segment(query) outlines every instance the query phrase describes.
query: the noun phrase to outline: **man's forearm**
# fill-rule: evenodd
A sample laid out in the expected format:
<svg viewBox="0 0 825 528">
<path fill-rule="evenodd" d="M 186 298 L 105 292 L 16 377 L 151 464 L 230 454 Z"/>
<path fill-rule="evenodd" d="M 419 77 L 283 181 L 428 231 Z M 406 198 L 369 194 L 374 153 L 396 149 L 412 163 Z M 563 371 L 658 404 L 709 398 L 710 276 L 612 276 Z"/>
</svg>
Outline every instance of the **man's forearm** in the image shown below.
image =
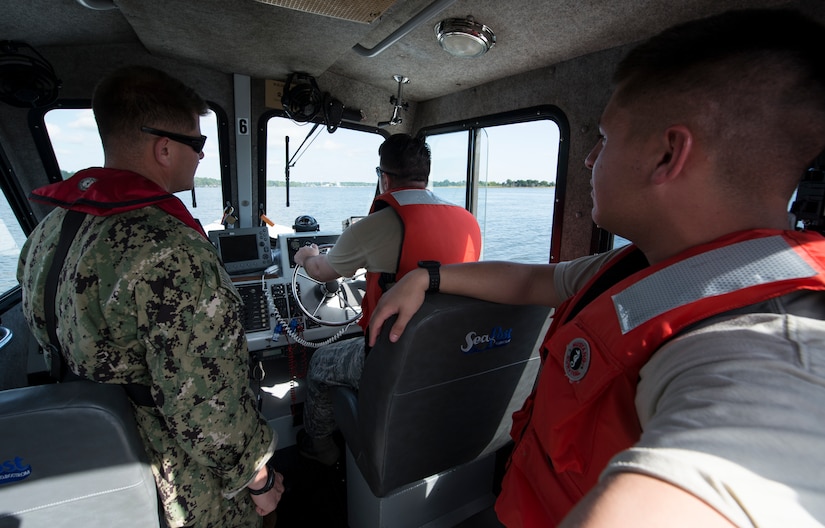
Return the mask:
<svg viewBox="0 0 825 528">
<path fill-rule="evenodd" d="M 336 279 L 341 276 L 332 268 L 324 254 L 305 258 L 303 265 L 310 277 L 319 281 L 328 281 Z"/>
<path fill-rule="evenodd" d="M 553 265 L 531 265 L 501 261 L 480 262 L 448 265 L 441 267 L 441 292 L 471 297 L 506 304 L 530 304 L 556 306 L 558 302 L 553 285 Z"/>
</svg>

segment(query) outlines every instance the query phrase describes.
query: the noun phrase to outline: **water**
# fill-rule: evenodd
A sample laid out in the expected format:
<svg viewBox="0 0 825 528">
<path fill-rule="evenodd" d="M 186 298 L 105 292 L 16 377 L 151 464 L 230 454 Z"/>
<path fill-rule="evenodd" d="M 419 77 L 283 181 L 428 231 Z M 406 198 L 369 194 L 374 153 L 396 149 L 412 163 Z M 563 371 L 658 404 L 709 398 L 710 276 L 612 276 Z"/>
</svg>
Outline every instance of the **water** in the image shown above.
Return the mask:
<svg viewBox="0 0 825 528">
<path fill-rule="evenodd" d="M 479 222 L 484 236 L 483 260 L 511 260 L 523 262 L 548 262 L 554 193 L 554 188 L 491 188 L 480 192 Z M 286 207 L 286 193 L 283 187 L 269 187 L 267 193 L 267 217 L 284 229 L 290 230 L 297 216 L 310 215 L 317 220 L 322 231 L 341 233 L 343 221 L 353 216 L 367 215 L 375 190 L 373 186 L 358 187 L 294 187 L 290 189 L 290 207 Z M 17 259 L 25 237 L 7 203 L 0 199 L 0 292 L 6 291 L 17 284 L 16 277 Z M 196 190 L 198 207 L 191 210 L 191 195 L 187 192 L 177 194 L 207 229 L 216 228 L 222 216 L 223 208 L 220 188 L 200 188 Z M 434 191 L 443 198 L 457 204 L 464 204 L 464 188 L 439 188 Z"/>
</svg>

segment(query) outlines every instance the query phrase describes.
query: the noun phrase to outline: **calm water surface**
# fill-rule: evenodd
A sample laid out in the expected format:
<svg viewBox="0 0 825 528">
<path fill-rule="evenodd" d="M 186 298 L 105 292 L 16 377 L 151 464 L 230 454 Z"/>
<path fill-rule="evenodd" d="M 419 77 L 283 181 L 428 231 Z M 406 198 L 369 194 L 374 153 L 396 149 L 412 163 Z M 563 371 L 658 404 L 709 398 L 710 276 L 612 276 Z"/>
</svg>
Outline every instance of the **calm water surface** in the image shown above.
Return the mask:
<svg viewBox="0 0 825 528">
<path fill-rule="evenodd" d="M 484 233 L 483 258 L 487 260 L 512 260 L 524 262 L 548 262 L 554 193 L 554 188 L 492 188 L 480 192 L 479 222 Z M 359 187 L 295 187 L 290 189 L 290 206 L 286 208 L 286 193 L 284 188 L 270 187 L 267 192 L 267 216 L 275 223 L 290 229 L 296 218 L 304 214 L 315 217 L 323 231 L 338 232 L 342 231 L 342 222 L 352 216 L 367 215 L 375 190 L 372 186 Z M 8 205 L 0 199 L 0 292 L 4 292 L 17 284 L 16 277 L 17 258 L 25 237 Z M 211 223 L 214 227 L 220 222 L 223 208 L 220 188 L 199 188 L 197 192 L 197 208 L 191 209 L 191 198 L 188 192 L 178 195 L 207 229 Z M 439 188 L 435 190 L 438 195 L 451 202 L 464 205 L 464 188 Z"/>
</svg>

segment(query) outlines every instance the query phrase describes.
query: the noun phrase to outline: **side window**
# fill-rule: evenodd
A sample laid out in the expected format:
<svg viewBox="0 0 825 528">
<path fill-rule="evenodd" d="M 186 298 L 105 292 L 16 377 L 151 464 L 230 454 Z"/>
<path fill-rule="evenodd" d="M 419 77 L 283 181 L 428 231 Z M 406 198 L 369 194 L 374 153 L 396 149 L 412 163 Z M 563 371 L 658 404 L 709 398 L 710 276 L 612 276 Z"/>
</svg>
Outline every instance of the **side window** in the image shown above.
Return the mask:
<svg viewBox="0 0 825 528">
<path fill-rule="evenodd" d="M 630 241 L 620 236 L 614 234 L 613 239 L 612 248 L 618 248 L 623 247 L 630 244 Z"/>
<path fill-rule="evenodd" d="M 16 274 L 18 258 L 26 237 L 16 218 L 5 194 L 0 193 L 0 294 L 9 290 L 17 285 Z"/>
<path fill-rule="evenodd" d="M 466 181 L 468 169 L 468 132 L 462 131 L 429 136 L 425 139 L 431 150 L 431 169 L 429 181 L 429 186 L 431 190 L 442 198 L 457 205 L 467 207 L 467 186 Z"/>
<path fill-rule="evenodd" d="M 76 172 L 85 168 L 104 165 L 103 150 L 91 108 L 57 108 L 47 112 L 44 117 L 49 138 L 63 178 L 68 178 Z M 213 223 L 220 223 L 223 207 L 217 121 L 215 113 L 210 110 L 207 115 L 201 117 L 201 132 L 208 137 L 204 150 L 204 156 L 195 174 L 196 206 L 193 206 L 193 200 L 191 191 L 176 193 L 190 211 L 205 227 Z"/>
<path fill-rule="evenodd" d="M 454 203 L 468 207 L 475 215 L 482 230 L 483 244 L 482 260 L 509 260 L 534 263 L 549 262 L 550 258 L 560 141 L 560 129 L 557 123 L 549 118 L 532 121 L 496 124 L 455 132 L 439 133 L 435 131 L 426 137 L 432 152 L 431 182 L 435 193 Z M 468 174 L 475 179 L 475 185 L 467 184 Z"/>
<path fill-rule="evenodd" d="M 297 123 L 287 118 L 275 116 L 269 118 L 266 124 L 266 192 L 267 216 L 275 225 L 269 233 L 291 232 L 296 219 L 304 215 L 312 216 L 318 223 L 321 231 L 340 233 L 349 222 L 367 214 L 377 189 L 377 177 L 375 169 L 379 162 L 378 149 L 385 139 L 373 129 L 353 129 L 340 126 L 330 134 L 325 126 L 312 123 Z"/>
</svg>

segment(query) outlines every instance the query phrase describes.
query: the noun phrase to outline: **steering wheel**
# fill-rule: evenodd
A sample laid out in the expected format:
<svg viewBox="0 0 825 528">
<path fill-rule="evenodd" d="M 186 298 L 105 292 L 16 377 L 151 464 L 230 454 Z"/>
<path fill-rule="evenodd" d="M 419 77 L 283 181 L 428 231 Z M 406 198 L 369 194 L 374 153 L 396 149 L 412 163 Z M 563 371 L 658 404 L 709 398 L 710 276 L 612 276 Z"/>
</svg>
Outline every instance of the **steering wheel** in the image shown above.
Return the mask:
<svg viewBox="0 0 825 528">
<path fill-rule="evenodd" d="M 309 276 L 304 267 L 296 264 L 291 283 L 293 295 L 299 308 L 309 319 L 321 325 L 328 326 L 342 326 L 351 324 L 361 317 L 361 302 L 365 295 L 366 283 L 366 270 L 360 269 L 353 277 L 347 278 L 341 277 L 331 281 L 319 281 Z M 323 254 L 331 248 L 332 244 L 319 245 L 319 252 Z"/>
</svg>

